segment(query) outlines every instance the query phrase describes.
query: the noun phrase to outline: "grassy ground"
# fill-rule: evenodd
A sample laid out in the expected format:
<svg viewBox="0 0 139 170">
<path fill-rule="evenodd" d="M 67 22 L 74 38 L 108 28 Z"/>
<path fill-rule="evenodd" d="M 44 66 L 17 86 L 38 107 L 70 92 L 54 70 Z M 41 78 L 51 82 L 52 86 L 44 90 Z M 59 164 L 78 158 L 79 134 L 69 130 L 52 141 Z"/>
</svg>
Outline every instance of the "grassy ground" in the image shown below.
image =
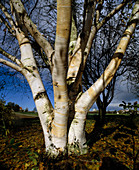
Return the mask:
<svg viewBox="0 0 139 170">
<path fill-rule="evenodd" d="M 38 113 L 36 112 L 16 112 L 14 113 L 18 114 L 31 115 L 38 116 Z"/>
<path fill-rule="evenodd" d="M 97 169 L 107 170 L 116 169 L 114 170 L 120 169 L 124 170 L 129 169 L 139 169 L 139 142 L 138 138 L 139 122 L 139 117 L 123 116 L 106 116 L 105 124 L 101 125 L 97 125 L 96 121 L 98 117 L 96 116 L 89 117 L 86 124 L 86 130 L 88 138 L 87 137 L 87 142 L 90 148 L 88 154 L 81 156 L 75 156 L 65 157 L 61 159 L 54 162 L 51 160 L 47 160 L 45 154 L 45 149 L 42 131 L 40 123 L 38 118 L 32 119 L 24 119 L 12 129 L 10 134 L 7 137 L 0 135 L 0 165 L 1 169 L 17 169 L 15 170 L 30 169 L 34 170 L 41 169 L 39 170 L 48 169 L 73 169 L 77 170 L 94 169 L 99 170 Z"/>
</svg>

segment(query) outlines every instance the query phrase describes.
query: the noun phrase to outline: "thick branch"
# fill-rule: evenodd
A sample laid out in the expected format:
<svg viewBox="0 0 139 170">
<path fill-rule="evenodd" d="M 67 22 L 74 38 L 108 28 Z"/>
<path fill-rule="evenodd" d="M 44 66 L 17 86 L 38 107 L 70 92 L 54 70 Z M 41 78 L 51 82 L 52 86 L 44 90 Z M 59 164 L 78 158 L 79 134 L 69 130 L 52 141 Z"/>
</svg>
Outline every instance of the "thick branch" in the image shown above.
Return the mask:
<svg viewBox="0 0 139 170">
<path fill-rule="evenodd" d="M 136 25 L 139 20 L 139 3 L 136 3 L 134 7 L 132 17 L 128 24 L 128 26 L 123 35 L 123 36 L 120 41 L 116 51 L 110 63 L 104 72 L 98 80 L 83 94 L 82 95 L 79 99 L 76 105 L 76 109 L 78 110 L 78 109 L 82 110 L 83 108 L 85 109 L 85 113 L 87 113 L 90 108 L 96 100 L 97 98 L 100 94 L 110 82 L 114 76 L 120 64 L 127 47 L 134 31 L 136 27 Z M 85 101 L 83 100 L 86 99 Z"/>
<path fill-rule="evenodd" d="M 90 0 L 87 4 L 87 1 L 84 6 L 84 18 L 82 32 L 79 36 L 77 40 L 77 42 L 74 50 L 73 53 L 70 63 L 67 76 L 68 81 L 68 85 L 69 84 L 73 83 L 77 76 L 77 74 L 80 68 L 82 62 L 82 58 L 84 54 L 83 53 L 90 34 L 92 23 L 94 16 L 95 11 L 96 1 L 94 1 Z M 76 81 L 79 83 L 80 83 L 80 81 Z M 78 89 L 77 90 L 78 92 Z"/>
<path fill-rule="evenodd" d="M 12 18 L 5 7 L 0 3 L 0 7 L 6 17 L 11 25 L 14 31 L 15 27 L 15 24 Z"/>
<path fill-rule="evenodd" d="M 71 71 L 70 66 L 69 67 L 67 79 L 71 80 L 69 81 L 73 83 L 74 83 L 74 88 L 78 86 L 79 82 L 81 79 L 83 71 L 85 67 L 86 61 L 91 49 L 93 41 L 98 30 L 111 18 L 122 8 L 126 5 L 129 0 L 127 0 L 125 1 L 119 5 L 106 16 L 104 20 L 103 20 L 99 23 L 96 25 L 96 22 L 92 28 L 91 32 L 90 33 L 88 41 L 85 49 L 83 52 L 80 52 L 79 49 L 80 48 L 79 43 L 81 43 L 81 40 L 80 40 L 75 49 L 76 53 L 74 52 L 73 51 L 74 56 L 72 60 L 71 61 L 70 65 L 72 65 L 73 61 L 75 63 L 77 63 L 74 67 L 77 67 L 75 68 L 74 69 L 73 66 Z M 97 23 L 99 18 L 99 13 L 97 13 Z M 82 68 L 81 66 L 81 62 L 83 62 Z M 99 4 L 102 5 L 103 1 Z M 83 59 L 82 61 L 82 57 L 84 57 Z M 79 36 L 78 41 L 80 38 Z M 77 61 L 77 62 L 74 61 L 78 60 Z M 73 75 L 74 72 L 74 77 Z M 99 10 L 100 12 L 100 9 Z"/>
<path fill-rule="evenodd" d="M 20 66 L 22 66 L 22 65 L 21 61 L 14 56 L 12 56 L 12 55 L 8 53 L 0 47 L 0 53 L 6 57 Z"/>
<path fill-rule="evenodd" d="M 81 46 L 83 52 L 86 45 L 88 38 L 90 34 L 92 24 L 94 16 L 96 4 L 96 1 L 92 0 L 94 1 L 91 0 L 87 3 L 85 3 L 84 8 L 85 11 L 84 12 L 85 14 L 83 23 L 83 27 L 81 35 L 81 41 L 82 43 Z"/>
<path fill-rule="evenodd" d="M 53 59 L 53 64 L 54 64 L 52 72 L 53 84 L 54 92 L 55 112 L 54 119 L 52 127 L 52 133 L 58 140 L 59 136 L 61 138 L 59 139 L 63 145 L 62 147 L 65 147 L 67 138 L 66 131 L 67 133 L 67 123 L 69 108 L 69 103 L 67 86 L 66 79 L 67 72 L 68 58 L 68 51 L 70 34 L 71 24 L 71 0 L 58 0 L 57 3 L 57 23 L 56 34 L 55 49 L 55 53 Z M 56 147 L 61 147 L 58 143 Z M 65 148 L 61 148 L 62 150 Z"/>
<path fill-rule="evenodd" d="M 45 51 L 46 55 L 48 58 L 50 65 L 50 67 L 52 63 L 51 62 L 51 57 L 53 56 L 51 56 L 53 53 L 53 49 L 49 43 L 39 31 L 36 26 L 29 17 L 21 1 L 19 0 L 11 0 L 13 5 L 15 9 L 22 17 L 22 21 L 25 26 L 32 36 L 44 51 Z"/>
<path fill-rule="evenodd" d="M 15 33 L 9 25 L 7 21 L 4 19 L 2 15 L 0 15 L 0 21 L 4 23 L 4 24 L 8 29 L 8 30 L 15 38 Z"/>
<path fill-rule="evenodd" d="M 85 50 L 84 64 L 85 66 L 86 60 L 90 52 L 92 45 L 92 43 L 98 30 L 109 20 L 118 12 L 126 5 L 129 0 L 127 0 L 125 1 L 119 5 L 113 10 L 99 23 L 95 26 L 93 26 L 89 39 Z"/>
<path fill-rule="evenodd" d="M 100 2 L 98 4 L 96 11 L 95 24 L 95 25 L 98 24 L 100 16 L 100 14 L 104 0 L 100 0 Z"/>
<path fill-rule="evenodd" d="M 0 63 L 8 66 L 21 73 L 22 73 L 22 68 L 13 63 L 10 62 L 6 60 L 0 58 Z"/>
</svg>

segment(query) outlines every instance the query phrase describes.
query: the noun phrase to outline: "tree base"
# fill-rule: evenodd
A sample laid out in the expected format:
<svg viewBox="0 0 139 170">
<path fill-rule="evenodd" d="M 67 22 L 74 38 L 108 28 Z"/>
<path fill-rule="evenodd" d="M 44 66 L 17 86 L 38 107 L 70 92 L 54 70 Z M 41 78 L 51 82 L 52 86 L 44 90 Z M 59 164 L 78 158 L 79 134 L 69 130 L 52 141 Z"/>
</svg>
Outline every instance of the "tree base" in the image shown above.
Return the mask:
<svg viewBox="0 0 139 170">
<path fill-rule="evenodd" d="M 78 142 L 70 144 L 68 144 L 68 155 L 74 154 L 72 155 L 79 155 L 77 156 L 81 155 L 89 153 L 88 152 L 88 147 L 85 143 L 81 148 Z"/>
<path fill-rule="evenodd" d="M 46 154 L 49 159 L 59 159 L 59 158 L 67 155 L 67 150 L 65 147 L 64 150 L 59 149 L 61 148 L 56 148 L 55 146 L 51 146 L 50 148 L 49 146 L 49 150 L 47 147 L 46 152 Z"/>
</svg>

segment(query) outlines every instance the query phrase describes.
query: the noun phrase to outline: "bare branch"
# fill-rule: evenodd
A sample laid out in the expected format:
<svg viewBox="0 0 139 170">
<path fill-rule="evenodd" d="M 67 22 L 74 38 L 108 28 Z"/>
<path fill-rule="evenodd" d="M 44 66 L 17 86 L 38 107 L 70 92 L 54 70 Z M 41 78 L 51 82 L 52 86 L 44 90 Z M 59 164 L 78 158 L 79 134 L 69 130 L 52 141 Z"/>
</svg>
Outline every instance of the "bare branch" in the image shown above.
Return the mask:
<svg viewBox="0 0 139 170">
<path fill-rule="evenodd" d="M 113 16 L 118 12 L 126 5 L 128 4 L 126 3 L 130 0 L 126 0 L 124 1 L 114 9 L 99 23 L 97 25 L 97 30 L 101 28 L 106 22 L 112 18 L 112 16 Z"/>
<path fill-rule="evenodd" d="M 114 76 L 120 64 L 127 47 L 134 31 L 139 20 L 139 3 L 136 3 L 133 10 L 132 17 L 128 24 L 128 26 L 123 35 L 123 36 L 120 41 L 116 51 L 114 54 L 112 59 L 108 66 L 104 72 L 98 80 L 84 93 L 82 95 L 79 99 L 76 107 L 80 107 L 85 108 L 86 106 L 86 111 L 88 111 L 92 105 L 96 100 L 97 98 L 100 94 L 110 82 Z M 85 103 L 83 102 L 85 97 L 86 98 L 88 99 L 86 101 L 85 99 Z M 87 101 L 88 100 L 88 103 Z"/>
<path fill-rule="evenodd" d="M 4 23 L 4 24 L 8 29 L 9 32 L 15 37 L 16 36 L 15 33 L 9 25 L 7 21 L 4 19 L 2 15 L 0 15 L 0 21 Z"/>
<path fill-rule="evenodd" d="M 6 17 L 11 25 L 13 30 L 15 29 L 15 23 L 10 15 L 7 10 L 6 7 L 4 7 L 0 2 L 0 7 Z"/>
<path fill-rule="evenodd" d="M 98 24 L 100 16 L 100 14 L 104 0 L 100 0 L 100 2 L 98 4 L 96 11 L 95 24 L 95 25 Z"/>
<path fill-rule="evenodd" d="M 11 0 L 14 7 L 18 14 L 19 12 L 21 17 L 22 15 L 22 21 L 24 26 L 25 24 L 25 26 L 32 36 L 44 51 L 45 51 L 46 55 L 47 56 L 50 63 L 50 67 L 52 65 L 51 61 L 51 57 L 53 56 L 51 56 L 53 52 L 53 49 L 50 44 L 45 38 L 39 31 L 36 26 L 29 17 L 21 1 L 19 0 Z"/>
<path fill-rule="evenodd" d="M 98 30 L 109 20 L 113 17 L 111 16 L 113 16 L 125 6 L 129 0 L 125 0 L 124 2 L 119 5 L 113 10 L 99 23 L 95 26 L 96 25 L 94 25 L 90 34 L 90 36 L 85 50 L 84 65 L 85 65 L 88 54 L 89 55 L 92 45 L 92 43 Z"/>
<path fill-rule="evenodd" d="M 94 1 L 90 0 L 90 1 L 85 3 L 84 8 L 85 11 L 83 12 L 85 13 L 84 16 L 83 27 L 81 35 L 81 44 L 82 42 L 81 46 L 83 52 L 84 50 L 84 49 L 88 40 L 88 38 L 90 34 L 92 24 L 94 16 L 96 4 L 96 1 Z"/>
<path fill-rule="evenodd" d="M 38 0 L 36 0 L 35 4 L 30 13 L 29 16 L 30 17 L 33 11 L 36 7 L 38 3 Z"/>
<path fill-rule="evenodd" d="M 68 72 L 67 76 L 68 84 L 72 82 L 73 83 L 76 79 L 76 82 L 80 83 L 79 79 L 81 80 L 79 76 L 77 81 L 77 75 L 81 65 L 82 61 L 83 53 L 87 43 L 90 33 L 93 20 L 95 11 L 96 3 L 96 1 L 89 0 L 91 1 L 86 1 L 84 5 L 84 18 L 82 31 L 80 35 L 78 37 L 75 48 L 74 49 L 71 60 L 70 60 Z M 76 65 L 74 64 L 72 63 L 76 63 Z M 78 86 L 76 85 L 75 85 L 76 87 Z"/>
<path fill-rule="evenodd" d="M 6 57 L 20 66 L 22 66 L 22 64 L 20 60 L 15 57 L 17 56 L 12 56 L 12 55 L 8 53 L 0 47 L 0 53 Z"/>
<path fill-rule="evenodd" d="M 8 61 L 1 58 L 0 59 L 0 63 L 8 66 L 21 73 L 22 73 L 22 68 L 13 63 Z"/>
</svg>

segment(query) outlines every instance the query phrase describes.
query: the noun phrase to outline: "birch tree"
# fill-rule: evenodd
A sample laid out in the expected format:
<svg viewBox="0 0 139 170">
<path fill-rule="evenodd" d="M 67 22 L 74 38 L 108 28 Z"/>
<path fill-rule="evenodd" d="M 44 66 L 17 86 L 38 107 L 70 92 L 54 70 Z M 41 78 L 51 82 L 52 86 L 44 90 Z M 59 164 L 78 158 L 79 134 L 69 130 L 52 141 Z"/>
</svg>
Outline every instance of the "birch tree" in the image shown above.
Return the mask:
<svg viewBox="0 0 139 170">
<path fill-rule="evenodd" d="M 39 31 L 29 16 L 21 0 L 10 0 L 10 9 L 5 8 L 7 7 L 0 2 L 0 7 L 2 14 L 0 17 L 1 22 L 5 25 L 11 35 L 17 39 L 20 50 L 20 58 L 9 53 L 2 48 L 0 48 L 0 52 L 3 57 L 0 58 L 0 63 L 9 67 L 10 67 L 23 75 L 26 79 L 31 89 L 33 98 L 36 106 L 44 134 L 45 146 L 47 154 L 51 157 L 55 157 L 61 154 L 71 153 L 78 154 L 83 154 L 87 152 L 88 147 L 86 143 L 85 128 L 86 115 L 100 94 L 107 86 L 111 81 L 115 74 L 120 64 L 129 42 L 136 27 L 139 17 L 139 1 L 137 0 L 133 5 L 133 10 L 129 21 L 117 48 L 114 54 L 111 54 L 112 57 L 110 62 L 102 75 L 98 78 L 96 82 L 89 87 L 84 93 L 82 90 L 82 75 L 85 67 L 86 61 L 91 49 L 94 38 L 97 33 L 106 22 L 127 5 L 131 1 L 125 0 L 120 3 L 114 8 L 101 20 L 100 17 L 100 13 L 104 10 L 105 2 L 104 0 L 92 0 L 84 1 L 83 12 L 83 21 L 81 25 L 81 31 L 77 36 L 75 45 L 70 54 L 69 51 L 69 46 L 70 42 L 72 19 L 72 0 L 57 0 L 57 16 L 55 42 L 54 46 L 47 40 L 47 31 L 45 36 Z M 44 86 L 36 63 L 31 44 L 31 39 L 34 39 L 38 45 L 45 54 L 47 58 L 46 60 L 51 72 L 54 92 L 54 108 L 52 105 Z"/>
<path fill-rule="evenodd" d="M 113 54 L 117 45 L 117 43 L 120 38 L 122 34 L 122 30 L 124 29 L 123 20 L 124 17 L 128 15 L 128 10 L 126 13 L 117 20 L 117 15 L 112 18 L 98 31 L 97 35 L 94 40 L 92 46 L 91 51 L 87 60 L 85 68 L 83 75 L 83 86 L 86 90 L 90 87 L 92 83 L 95 83 L 100 76 L 104 71 L 111 60 L 111 54 Z M 119 68 L 111 81 L 96 100 L 96 104 L 99 110 L 99 123 L 104 123 L 105 116 L 107 107 L 111 102 L 113 99 L 115 92 L 115 84 L 119 77 L 119 76 L 123 75 L 126 71 L 126 66 L 124 61 L 122 61 Z M 105 7 L 108 12 L 110 12 L 111 8 L 111 3 L 107 0 Z M 125 55 L 123 59 L 124 60 L 126 61 L 127 57 L 127 55 Z M 130 53 L 132 54 L 134 50 L 130 49 Z"/>
</svg>

